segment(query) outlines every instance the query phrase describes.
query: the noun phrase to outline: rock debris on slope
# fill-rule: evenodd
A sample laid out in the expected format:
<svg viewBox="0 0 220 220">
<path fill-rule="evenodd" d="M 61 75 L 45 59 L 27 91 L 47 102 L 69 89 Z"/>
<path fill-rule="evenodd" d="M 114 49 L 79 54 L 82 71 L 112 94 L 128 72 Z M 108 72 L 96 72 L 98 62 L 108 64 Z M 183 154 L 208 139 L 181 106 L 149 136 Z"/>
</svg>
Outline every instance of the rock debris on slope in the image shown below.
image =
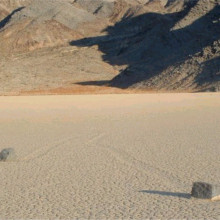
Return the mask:
<svg viewBox="0 0 220 220">
<path fill-rule="evenodd" d="M 108 86 L 124 88 L 155 90 L 202 91 L 220 91 L 220 0 L 214 0 L 87 0 L 2 0 L 0 4 L 0 48 L 2 55 L 0 62 L 0 74 L 5 90 L 9 90 L 7 81 L 10 76 L 11 56 L 22 53 L 26 61 L 30 54 L 42 49 L 47 50 L 48 57 L 55 52 L 52 48 L 68 47 L 69 52 L 74 48 L 79 52 L 75 55 L 83 64 L 80 69 L 85 69 L 92 62 L 102 62 L 112 66 L 119 75 L 114 76 L 105 71 Z M 57 55 L 51 63 L 59 63 L 61 59 Z M 66 64 L 67 68 L 78 69 L 77 65 Z M 48 79 L 48 87 L 57 79 Z M 87 51 L 88 56 L 84 56 L 80 48 Z M 25 77 L 23 84 L 28 84 L 28 77 Z M 81 76 L 82 82 L 89 78 Z M 73 75 L 70 81 L 75 81 Z M 31 76 L 32 71 L 30 67 L 29 71 Z M 9 74 L 6 78 L 6 69 Z M 60 72 L 60 68 L 54 71 Z M 15 88 L 17 83 L 13 82 Z M 18 80 L 18 87 L 21 80 Z"/>
</svg>

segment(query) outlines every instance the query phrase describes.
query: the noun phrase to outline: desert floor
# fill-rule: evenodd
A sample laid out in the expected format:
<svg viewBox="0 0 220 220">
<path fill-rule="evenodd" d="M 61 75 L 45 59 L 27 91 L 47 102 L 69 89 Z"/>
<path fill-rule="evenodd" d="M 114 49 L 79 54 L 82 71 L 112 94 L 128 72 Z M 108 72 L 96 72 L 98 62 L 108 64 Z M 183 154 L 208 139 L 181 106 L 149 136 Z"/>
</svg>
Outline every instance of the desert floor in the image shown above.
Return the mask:
<svg viewBox="0 0 220 220">
<path fill-rule="evenodd" d="M 166 219 L 181 219 L 185 218 L 204 219 L 220 219 L 220 202 L 190 198 L 191 187 L 194 181 L 202 181 L 219 184 L 220 172 L 220 93 L 210 93 L 208 94 L 145 94 L 99 95 L 4 97 L 0 97 L 0 149 L 13 147 L 17 154 L 17 160 L 10 162 L 0 162 L 1 179 L 0 196 L 0 218 L 41 218 L 61 218 L 126 219 L 130 218 L 137 219 L 149 218 Z"/>
</svg>

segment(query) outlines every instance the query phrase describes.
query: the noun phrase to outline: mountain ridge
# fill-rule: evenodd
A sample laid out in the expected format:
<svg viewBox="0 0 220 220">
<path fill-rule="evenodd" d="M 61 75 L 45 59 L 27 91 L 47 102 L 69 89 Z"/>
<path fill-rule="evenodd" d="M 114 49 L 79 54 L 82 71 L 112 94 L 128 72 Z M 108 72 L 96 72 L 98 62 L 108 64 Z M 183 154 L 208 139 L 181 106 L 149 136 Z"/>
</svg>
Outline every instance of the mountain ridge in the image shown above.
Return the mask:
<svg viewBox="0 0 220 220">
<path fill-rule="evenodd" d="M 37 0 L 3 0 L 0 4 L 0 48 L 1 52 L 0 65 L 0 81 L 2 85 L 0 94 L 6 94 L 12 91 L 18 92 L 25 91 L 44 90 L 60 88 L 69 88 L 78 85 L 85 86 L 110 87 L 121 89 L 167 91 L 220 91 L 220 16 L 220 4 L 218 0 L 134 0 Z M 15 65 L 15 60 L 20 60 Z M 48 62 L 42 59 L 51 60 Z"/>
</svg>

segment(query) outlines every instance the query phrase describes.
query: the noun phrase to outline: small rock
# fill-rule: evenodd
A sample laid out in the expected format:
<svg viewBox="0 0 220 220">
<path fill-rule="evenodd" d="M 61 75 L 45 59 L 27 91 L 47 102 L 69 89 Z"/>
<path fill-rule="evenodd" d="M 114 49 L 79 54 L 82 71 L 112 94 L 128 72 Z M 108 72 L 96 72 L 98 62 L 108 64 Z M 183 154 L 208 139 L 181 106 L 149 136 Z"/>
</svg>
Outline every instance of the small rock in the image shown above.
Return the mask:
<svg viewBox="0 0 220 220">
<path fill-rule="evenodd" d="M 213 185 L 208 183 L 200 182 L 194 182 L 193 185 L 191 195 L 196 198 L 207 199 L 212 199 L 213 201 L 220 200 L 220 185 Z"/>
<path fill-rule="evenodd" d="M 13 148 L 5 148 L 7 149 L 3 149 L 0 153 L 0 161 L 9 161 L 14 159 L 15 157 L 15 153 Z"/>
</svg>

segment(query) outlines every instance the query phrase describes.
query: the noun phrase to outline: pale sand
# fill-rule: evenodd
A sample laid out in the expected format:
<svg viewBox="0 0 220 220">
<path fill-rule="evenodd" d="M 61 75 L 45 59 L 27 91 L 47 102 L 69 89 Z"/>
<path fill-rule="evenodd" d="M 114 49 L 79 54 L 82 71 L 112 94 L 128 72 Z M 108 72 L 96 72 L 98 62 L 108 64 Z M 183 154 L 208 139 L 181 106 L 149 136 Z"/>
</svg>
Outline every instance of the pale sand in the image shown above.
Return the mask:
<svg viewBox="0 0 220 220">
<path fill-rule="evenodd" d="M 17 97 L 0 97 L 0 149 L 13 147 L 17 153 L 19 159 L 14 162 L 0 162 L 1 181 L 0 194 L 0 218 L 85 218 L 106 219 L 125 218 L 141 219 L 145 218 L 171 219 L 218 219 L 220 215 L 220 202 L 190 198 L 190 193 L 193 181 L 203 181 L 220 185 L 220 93 L 212 94 L 147 94 L 55 96 Z"/>
</svg>

